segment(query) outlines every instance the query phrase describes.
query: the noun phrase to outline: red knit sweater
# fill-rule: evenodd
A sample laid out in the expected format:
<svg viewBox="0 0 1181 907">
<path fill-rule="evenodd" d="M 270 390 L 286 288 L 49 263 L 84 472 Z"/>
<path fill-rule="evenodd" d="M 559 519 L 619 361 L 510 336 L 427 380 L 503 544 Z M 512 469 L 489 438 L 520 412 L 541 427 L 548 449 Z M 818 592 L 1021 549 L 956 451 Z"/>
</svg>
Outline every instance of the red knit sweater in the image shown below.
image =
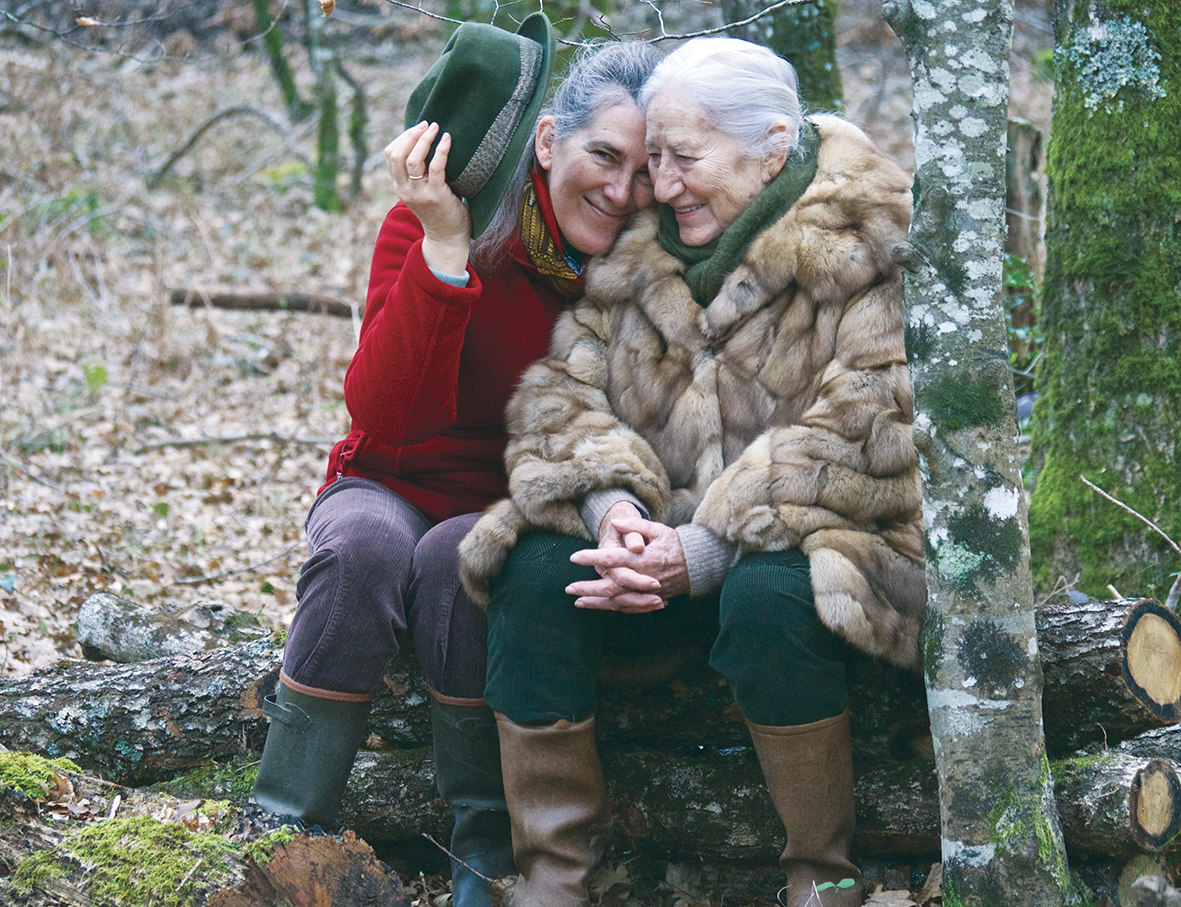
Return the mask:
<svg viewBox="0 0 1181 907">
<path fill-rule="evenodd" d="M 507 492 L 503 461 L 506 440 L 503 411 L 524 368 L 547 353 L 551 328 L 567 301 L 539 280 L 518 240 L 509 261 L 490 277 L 480 278 L 470 269 L 467 287 L 451 287 L 438 280 L 427 267 L 421 252 L 422 229 L 416 217 L 400 202 L 386 216 L 375 248 L 359 345 L 345 376 L 345 400 L 352 419 L 351 433 L 331 450 L 325 486 L 342 476 L 361 476 L 377 480 L 401 495 L 433 521 L 481 510 Z"/>
</svg>

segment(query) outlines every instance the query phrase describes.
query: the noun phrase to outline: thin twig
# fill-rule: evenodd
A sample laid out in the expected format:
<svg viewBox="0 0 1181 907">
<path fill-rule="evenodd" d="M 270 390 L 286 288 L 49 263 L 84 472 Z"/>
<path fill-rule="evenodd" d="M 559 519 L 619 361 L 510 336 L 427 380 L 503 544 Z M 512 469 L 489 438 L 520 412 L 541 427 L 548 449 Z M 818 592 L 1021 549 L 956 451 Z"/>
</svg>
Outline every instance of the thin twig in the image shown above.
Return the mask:
<svg viewBox="0 0 1181 907">
<path fill-rule="evenodd" d="M 1181 547 L 1172 539 L 1156 524 L 1133 509 L 1096 486 L 1080 474 L 1080 480 L 1090 488 L 1105 498 L 1141 520 L 1160 535 L 1177 553 L 1181 556 Z M 1179 573 L 1166 598 L 1165 607 L 1172 611 L 1176 611 L 1179 603 L 1181 603 L 1181 573 Z"/>
<path fill-rule="evenodd" d="M 331 447 L 337 439 L 331 438 L 306 438 L 283 436 L 275 432 L 260 432 L 233 436 L 208 437 L 196 439 L 167 439 L 142 445 L 134 450 L 134 454 L 140 454 L 153 450 L 171 447 L 182 448 L 197 447 L 218 444 L 228 444 L 263 441 L 311 446 Z"/>
<path fill-rule="evenodd" d="M 422 836 L 436 846 L 450 858 L 464 866 L 481 879 L 489 884 L 493 884 L 496 880 L 488 877 L 482 874 L 468 863 L 455 855 L 447 848 L 438 842 L 434 837 L 427 833 L 423 832 Z"/>
<path fill-rule="evenodd" d="M 737 28 L 751 24 L 782 8 L 813 2 L 813 0 L 780 0 L 745 19 L 734 22 L 725 23 L 719 26 L 683 34 L 668 34 L 664 32 L 663 17 L 658 9 L 649 0 L 643 0 L 649 5 L 653 5 L 661 21 L 661 34 L 645 40 L 652 44 L 673 40 L 684 40 L 723 33 L 733 28 Z M 424 9 L 421 3 L 415 4 L 398 0 L 385 0 L 392 5 L 413 11 L 436 20 L 457 25 L 463 24 L 465 20 L 453 18 Z M 559 43 L 572 47 L 590 46 L 593 42 L 584 42 L 559 39 Z"/>
<path fill-rule="evenodd" d="M 254 570 L 285 556 L 303 544 L 300 540 L 289 544 L 277 553 L 263 560 L 250 564 L 227 570 L 217 574 L 199 577 L 187 577 L 175 580 L 172 585 L 186 585 L 217 581 L 237 574 Z"/>
<path fill-rule="evenodd" d="M 1080 480 L 1089 487 L 1105 498 L 1141 520 L 1158 533 L 1177 553 L 1181 556 L 1181 547 L 1175 542 L 1156 524 L 1133 509 L 1096 486 L 1080 474 Z"/>
<path fill-rule="evenodd" d="M 189 880 L 195 872 L 204 861 L 204 857 L 201 857 L 185 876 L 178 885 L 175 890 L 179 892 Z"/>
<path fill-rule="evenodd" d="M 37 483 L 44 485 L 57 491 L 65 491 L 65 487 L 42 477 L 32 472 L 19 461 L 9 455 L 4 451 L 0 449 L 0 460 L 22 473 Z"/>
</svg>

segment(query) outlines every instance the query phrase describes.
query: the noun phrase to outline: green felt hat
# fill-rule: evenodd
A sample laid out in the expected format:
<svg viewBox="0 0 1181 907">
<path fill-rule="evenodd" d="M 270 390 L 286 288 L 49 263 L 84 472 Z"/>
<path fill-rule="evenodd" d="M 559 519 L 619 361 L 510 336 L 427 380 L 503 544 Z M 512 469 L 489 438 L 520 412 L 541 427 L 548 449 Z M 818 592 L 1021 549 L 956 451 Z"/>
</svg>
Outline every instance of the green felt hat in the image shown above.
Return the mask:
<svg viewBox="0 0 1181 907">
<path fill-rule="evenodd" d="M 555 41 L 551 24 L 544 13 L 538 12 L 525 17 L 515 34 L 487 24 L 463 23 L 454 31 L 441 56 L 410 95 L 404 116 L 405 129 L 423 121 L 440 123 L 440 133 L 450 133 L 452 142 L 445 177 L 454 192 L 466 201 L 471 216 L 473 237 L 480 235 L 494 216 L 533 131 L 552 77 Z"/>
</svg>

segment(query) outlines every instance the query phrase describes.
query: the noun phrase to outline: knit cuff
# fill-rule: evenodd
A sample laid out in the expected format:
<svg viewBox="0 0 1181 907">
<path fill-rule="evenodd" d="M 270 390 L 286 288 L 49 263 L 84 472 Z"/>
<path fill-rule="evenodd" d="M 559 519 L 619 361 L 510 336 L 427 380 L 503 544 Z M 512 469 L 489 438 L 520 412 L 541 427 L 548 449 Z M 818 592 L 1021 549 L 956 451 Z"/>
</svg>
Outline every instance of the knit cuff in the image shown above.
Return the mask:
<svg viewBox="0 0 1181 907">
<path fill-rule="evenodd" d="M 639 499 L 630 492 L 621 488 L 592 491 L 587 494 L 579 510 L 592 539 L 598 540 L 600 527 L 607 513 L 614 504 L 624 501 L 631 503 L 638 509 L 641 515 L 645 520 L 650 519 L 649 512 Z"/>
<path fill-rule="evenodd" d="M 720 587 L 736 558 L 737 546 L 720 538 L 707 528 L 698 524 L 688 523 L 675 528 L 683 547 L 690 586 L 690 596 L 697 596 L 710 592 Z"/>
<path fill-rule="evenodd" d="M 432 274 L 440 281 L 451 286 L 462 287 L 467 286 L 470 278 L 467 272 L 461 275 L 453 275 L 433 268 L 429 268 Z"/>
</svg>

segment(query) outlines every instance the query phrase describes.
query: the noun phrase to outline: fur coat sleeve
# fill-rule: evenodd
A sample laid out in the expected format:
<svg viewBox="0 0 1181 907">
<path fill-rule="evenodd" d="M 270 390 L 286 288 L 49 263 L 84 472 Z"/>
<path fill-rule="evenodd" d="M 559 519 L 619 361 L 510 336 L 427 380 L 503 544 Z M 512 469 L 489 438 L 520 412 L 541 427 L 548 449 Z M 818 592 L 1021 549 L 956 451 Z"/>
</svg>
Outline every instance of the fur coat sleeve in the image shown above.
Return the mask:
<svg viewBox="0 0 1181 907">
<path fill-rule="evenodd" d="M 511 496 L 490 508 L 460 545 L 461 576 L 468 591 L 477 602 L 486 603 L 488 578 L 496 575 L 521 532 L 532 527 L 590 539 L 578 507 L 590 492 L 626 488 L 645 505 L 653 519 L 662 520 L 669 495 L 668 475 L 650 444 L 615 413 L 608 398 L 608 351 L 612 342 L 609 311 L 590 297 L 561 317 L 554 330 L 550 356 L 527 369 L 506 411 L 506 426 L 510 435 L 505 458 Z"/>
</svg>

